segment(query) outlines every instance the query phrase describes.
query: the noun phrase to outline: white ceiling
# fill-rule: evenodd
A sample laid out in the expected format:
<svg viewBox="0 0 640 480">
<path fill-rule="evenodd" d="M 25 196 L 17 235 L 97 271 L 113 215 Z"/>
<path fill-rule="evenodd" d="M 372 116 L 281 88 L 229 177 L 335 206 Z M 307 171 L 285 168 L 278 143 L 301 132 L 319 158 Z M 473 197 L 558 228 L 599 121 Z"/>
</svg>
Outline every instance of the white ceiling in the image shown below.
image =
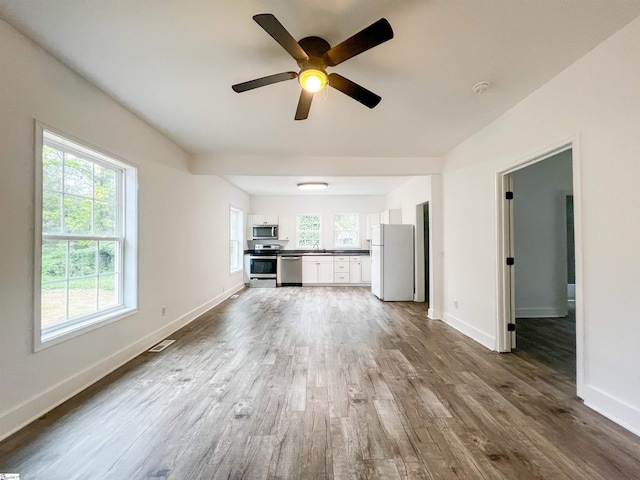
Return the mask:
<svg viewBox="0 0 640 480">
<path fill-rule="evenodd" d="M 640 15 L 640 0 L 326 0 L 319 2 L 180 0 L 0 0 L 0 16 L 172 139 L 190 153 L 215 165 L 216 157 L 236 158 L 263 156 L 270 159 L 258 174 L 279 173 L 277 158 L 312 157 L 366 158 L 439 157 L 506 111 L 616 31 Z M 297 68 L 294 60 L 251 19 L 256 13 L 273 13 L 296 39 L 311 35 L 323 36 L 333 46 L 382 17 L 389 19 L 396 38 L 331 69 L 382 96 L 382 102 L 372 111 L 333 89 L 315 96 L 308 121 L 293 121 L 300 88 L 294 80 L 238 94 L 232 91 L 231 84 Z M 227 171 L 228 178 L 252 194 L 256 183 Z M 480 81 L 490 81 L 493 88 L 481 95 L 473 94 L 471 86 Z M 388 174 L 393 176 L 393 161 L 388 161 Z M 286 166 L 289 175 L 306 173 L 292 171 L 290 163 Z"/>
</svg>

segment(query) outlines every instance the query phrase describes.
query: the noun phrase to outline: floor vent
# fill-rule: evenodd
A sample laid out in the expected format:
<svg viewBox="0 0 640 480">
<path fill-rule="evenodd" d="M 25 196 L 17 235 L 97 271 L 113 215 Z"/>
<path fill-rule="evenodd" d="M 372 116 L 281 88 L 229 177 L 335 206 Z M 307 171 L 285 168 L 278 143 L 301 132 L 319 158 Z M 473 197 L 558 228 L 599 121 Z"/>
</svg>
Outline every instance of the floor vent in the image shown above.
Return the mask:
<svg viewBox="0 0 640 480">
<path fill-rule="evenodd" d="M 174 340 L 164 340 L 149 350 L 149 352 L 159 352 L 163 350 L 176 341 Z"/>
<path fill-rule="evenodd" d="M 233 299 L 237 298 L 240 296 L 237 294 L 233 294 L 235 295 L 231 295 L 230 298 Z"/>
</svg>

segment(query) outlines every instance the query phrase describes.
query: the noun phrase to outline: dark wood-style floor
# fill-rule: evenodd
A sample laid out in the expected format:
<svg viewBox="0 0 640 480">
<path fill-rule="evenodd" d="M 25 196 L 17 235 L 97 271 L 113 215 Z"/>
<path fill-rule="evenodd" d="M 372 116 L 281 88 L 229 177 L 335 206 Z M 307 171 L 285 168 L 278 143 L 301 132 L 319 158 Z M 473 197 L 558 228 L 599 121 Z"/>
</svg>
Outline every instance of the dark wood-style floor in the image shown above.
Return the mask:
<svg viewBox="0 0 640 480">
<path fill-rule="evenodd" d="M 640 439 L 582 405 L 574 396 L 574 385 L 547 367 L 513 355 L 492 353 L 441 322 L 427 319 L 424 304 L 380 302 L 364 288 L 342 287 L 247 289 L 172 336 L 178 341 L 161 353 L 146 353 L 0 444 L 0 472 L 19 472 L 25 480 L 86 479 L 322 479 L 604 479 L 640 478 Z"/>
<path fill-rule="evenodd" d="M 576 329 L 575 304 L 570 301 L 567 316 L 559 318 L 520 318 L 516 319 L 517 329 L 517 347 L 513 352 L 525 359 L 534 362 L 540 362 L 555 370 L 559 373 L 566 376 L 568 380 L 575 384 L 576 378 Z"/>
</svg>

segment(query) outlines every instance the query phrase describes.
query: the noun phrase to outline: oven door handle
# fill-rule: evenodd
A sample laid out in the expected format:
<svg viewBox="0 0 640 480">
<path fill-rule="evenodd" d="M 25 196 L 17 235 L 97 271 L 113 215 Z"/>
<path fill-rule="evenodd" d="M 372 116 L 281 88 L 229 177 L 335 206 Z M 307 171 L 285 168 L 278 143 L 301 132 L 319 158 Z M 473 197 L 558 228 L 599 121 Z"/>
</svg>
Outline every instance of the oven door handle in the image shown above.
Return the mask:
<svg viewBox="0 0 640 480">
<path fill-rule="evenodd" d="M 257 255 L 253 255 L 255 256 L 250 256 L 250 259 L 255 259 L 272 260 L 277 260 L 277 256 L 269 256 Z"/>
</svg>

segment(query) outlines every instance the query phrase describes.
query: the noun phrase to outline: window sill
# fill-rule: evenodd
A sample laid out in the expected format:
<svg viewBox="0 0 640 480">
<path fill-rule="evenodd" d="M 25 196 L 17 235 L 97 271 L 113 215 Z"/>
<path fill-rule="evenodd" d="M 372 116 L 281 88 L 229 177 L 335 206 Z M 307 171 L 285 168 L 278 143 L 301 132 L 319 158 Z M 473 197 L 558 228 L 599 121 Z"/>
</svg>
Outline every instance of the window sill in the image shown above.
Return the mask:
<svg viewBox="0 0 640 480">
<path fill-rule="evenodd" d="M 65 328 L 60 328 L 53 332 L 46 332 L 40 335 L 34 339 L 34 353 L 61 343 L 123 319 L 135 314 L 138 312 L 138 308 L 128 308 L 124 307 L 115 311 L 110 312 L 98 317 L 93 317 L 82 322 L 75 323 Z"/>
</svg>

